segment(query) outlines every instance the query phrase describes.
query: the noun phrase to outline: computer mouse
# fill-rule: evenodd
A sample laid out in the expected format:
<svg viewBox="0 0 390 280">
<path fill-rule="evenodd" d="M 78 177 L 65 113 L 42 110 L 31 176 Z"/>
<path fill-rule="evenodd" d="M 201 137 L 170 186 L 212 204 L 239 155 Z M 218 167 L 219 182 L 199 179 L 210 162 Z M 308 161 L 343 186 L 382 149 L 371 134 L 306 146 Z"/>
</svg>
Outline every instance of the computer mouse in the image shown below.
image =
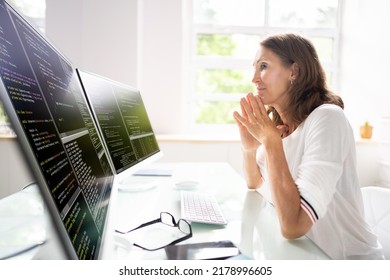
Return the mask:
<svg viewBox="0 0 390 280">
<path fill-rule="evenodd" d="M 182 180 L 184 181 L 179 181 L 175 183 L 175 185 L 176 189 L 185 190 L 195 189 L 199 184 L 199 182 L 195 180 Z"/>
</svg>

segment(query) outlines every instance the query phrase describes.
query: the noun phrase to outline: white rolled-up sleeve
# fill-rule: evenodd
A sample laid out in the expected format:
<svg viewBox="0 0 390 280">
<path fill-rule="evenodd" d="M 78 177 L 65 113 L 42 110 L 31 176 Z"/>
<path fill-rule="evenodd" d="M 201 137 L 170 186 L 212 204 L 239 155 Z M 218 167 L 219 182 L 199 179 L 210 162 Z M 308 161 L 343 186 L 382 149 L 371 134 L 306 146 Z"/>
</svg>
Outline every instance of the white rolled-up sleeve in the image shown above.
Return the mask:
<svg viewBox="0 0 390 280">
<path fill-rule="evenodd" d="M 343 171 L 343 163 L 349 148 L 346 139 L 346 133 L 348 133 L 349 126 L 347 121 L 341 108 L 335 106 L 314 112 L 307 118 L 307 129 L 304 135 L 304 151 L 302 159 L 298 169 L 298 174 L 295 182 L 301 195 L 301 207 L 308 215 L 314 224 L 319 219 L 324 216 L 336 190 L 337 183 Z"/>
</svg>

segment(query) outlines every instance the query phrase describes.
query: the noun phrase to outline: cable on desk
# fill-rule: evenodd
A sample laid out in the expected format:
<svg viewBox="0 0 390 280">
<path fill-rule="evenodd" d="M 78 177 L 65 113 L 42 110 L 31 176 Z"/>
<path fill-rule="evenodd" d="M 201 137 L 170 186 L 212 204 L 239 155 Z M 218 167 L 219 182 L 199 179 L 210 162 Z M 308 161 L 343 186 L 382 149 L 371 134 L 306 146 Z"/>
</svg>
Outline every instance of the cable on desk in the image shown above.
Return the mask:
<svg viewBox="0 0 390 280">
<path fill-rule="evenodd" d="M 14 252 L 10 254 L 0 258 L 0 260 L 4 260 L 12 258 L 28 252 L 29 251 L 30 251 L 45 244 L 46 242 L 46 240 L 41 241 L 43 242 L 33 244 L 16 252 Z"/>
<path fill-rule="evenodd" d="M 38 184 L 34 181 L 30 183 L 29 183 L 26 185 L 22 187 L 22 191 L 23 190 L 33 185 Z"/>
</svg>

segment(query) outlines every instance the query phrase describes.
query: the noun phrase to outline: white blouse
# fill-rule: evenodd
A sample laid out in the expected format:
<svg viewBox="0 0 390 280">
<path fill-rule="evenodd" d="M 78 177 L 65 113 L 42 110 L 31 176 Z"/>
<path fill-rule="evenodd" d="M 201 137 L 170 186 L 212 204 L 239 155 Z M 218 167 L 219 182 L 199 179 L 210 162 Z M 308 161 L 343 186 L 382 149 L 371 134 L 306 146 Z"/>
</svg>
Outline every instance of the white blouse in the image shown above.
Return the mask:
<svg viewBox="0 0 390 280">
<path fill-rule="evenodd" d="M 356 156 L 354 136 L 350 125 L 341 108 L 335 105 L 326 104 L 316 108 L 296 130 L 283 140 L 283 146 L 289 169 L 301 196 L 301 207 L 311 218 L 313 225 L 307 236 L 333 259 L 383 259 L 381 248 L 376 236 L 365 221 L 363 203 L 356 168 Z M 263 185 L 257 190 L 272 203 L 270 188 L 263 147 L 261 145 L 257 152 L 257 162 L 264 179 Z"/>
</svg>

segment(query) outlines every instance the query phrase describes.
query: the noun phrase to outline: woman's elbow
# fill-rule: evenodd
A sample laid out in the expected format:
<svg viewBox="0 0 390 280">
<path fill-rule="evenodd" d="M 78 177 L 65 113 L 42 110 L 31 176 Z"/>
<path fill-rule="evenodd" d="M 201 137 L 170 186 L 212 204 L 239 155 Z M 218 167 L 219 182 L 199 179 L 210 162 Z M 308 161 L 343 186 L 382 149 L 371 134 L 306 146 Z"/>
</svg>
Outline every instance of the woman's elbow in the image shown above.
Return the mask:
<svg viewBox="0 0 390 280">
<path fill-rule="evenodd" d="M 283 237 L 289 240 L 292 240 L 297 239 L 305 235 L 307 233 L 305 232 L 298 231 L 286 230 L 282 230 L 281 233 Z"/>
<path fill-rule="evenodd" d="M 254 182 L 247 181 L 247 188 L 250 189 L 254 190 L 255 189 L 259 189 L 262 185 L 263 181 L 261 180 L 257 181 L 252 181 Z"/>
<path fill-rule="evenodd" d="M 307 234 L 310 230 L 313 225 L 312 221 L 311 220 L 307 215 L 306 213 L 302 212 L 301 211 L 297 218 L 293 220 L 283 219 L 280 220 L 281 229 L 281 233 L 285 239 L 296 239 L 301 237 Z"/>
<path fill-rule="evenodd" d="M 257 189 L 260 187 L 257 185 L 249 185 L 248 183 L 247 187 L 248 189 L 253 190 Z"/>
<path fill-rule="evenodd" d="M 297 239 L 307 234 L 308 232 L 311 228 L 311 224 L 295 224 L 293 225 L 281 227 L 281 233 L 283 237 L 290 240 L 295 239 Z"/>
</svg>

